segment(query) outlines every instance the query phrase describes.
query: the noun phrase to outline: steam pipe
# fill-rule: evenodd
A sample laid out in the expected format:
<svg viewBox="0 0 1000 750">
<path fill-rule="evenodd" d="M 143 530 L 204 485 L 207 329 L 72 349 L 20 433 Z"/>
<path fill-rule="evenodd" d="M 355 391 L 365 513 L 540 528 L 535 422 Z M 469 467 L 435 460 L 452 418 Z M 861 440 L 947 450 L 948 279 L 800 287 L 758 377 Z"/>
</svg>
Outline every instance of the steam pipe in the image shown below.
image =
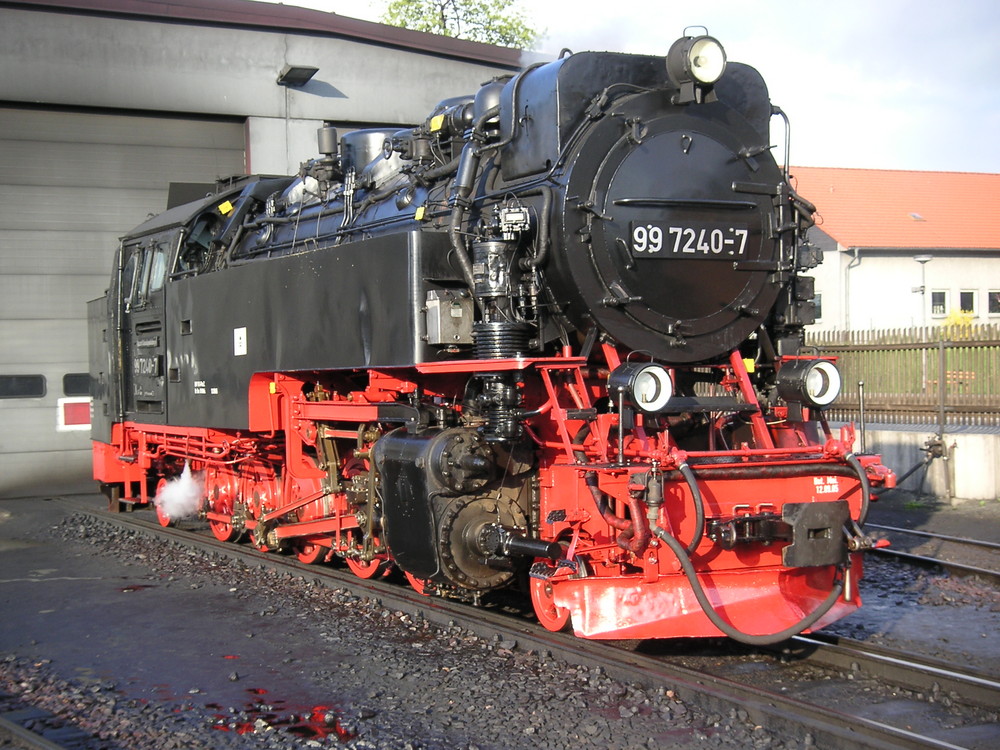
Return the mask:
<svg viewBox="0 0 1000 750">
<path fill-rule="evenodd" d="M 641 498 L 637 495 L 630 495 L 629 506 L 633 525 L 631 538 L 622 538 L 624 534 L 619 536 L 618 543 L 624 542 L 628 549 L 636 555 L 640 555 L 646 550 L 652 537 L 652 533 L 644 514 Z"/>
<path fill-rule="evenodd" d="M 853 478 L 857 477 L 857 470 L 843 464 L 812 462 L 814 463 L 770 466 L 747 466 L 708 464 L 713 467 L 702 474 L 703 478 L 710 479 L 738 480 L 781 478 L 788 478 L 817 475 L 832 475 L 849 477 Z M 675 480 L 678 476 L 672 472 L 664 472 L 665 476 Z"/>
<path fill-rule="evenodd" d="M 597 473 L 593 471 L 588 471 L 585 476 L 585 482 L 592 495 L 601 515 L 608 524 L 631 537 L 632 533 L 633 525 L 632 521 L 621 518 L 615 515 L 611 510 L 608 503 L 606 495 L 600 489 L 598 485 Z"/>
<path fill-rule="evenodd" d="M 630 551 L 634 554 L 641 555 L 646 549 L 651 538 L 651 531 L 645 521 L 640 498 L 636 496 L 630 496 L 629 505 L 633 520 L 624 519 L 617 516 L 611 511 L 606 495 L 599 489 L 596 471 L 586 472 L 585 481 L 603 518 L 608 524 L 622 532 L 616 539 L 619 546 Z"/>
<path fill-rule="evenodd" d="M 454 193 L 453 197 L 454 203 L 449 224 L 449 238 L 456 255 L 464 278 L 471 292 L 475 295 L 475 281 L 467 249 L 461 235 L 461 229 L 468 201 L 480 163 L 483 150 L 475 145 L 475 136 L 482 134 L 488 120 L 498 115 L 501 109 L 497 106 L 489 109 L 477 120 L 473 127 L 473 139 L 466 142 L 454 170 L 456 174 L 453 185 Z M 451 162 L 446 166 L 449 174 L 452 169 Z"/>
<path fill-rule="evenodd" d="M 633 525 L 631 521 L 618 517 L 611 511 L 605 494 L 599 489 L 597 473 L 589 470 L 585 475 L 585 482 L 601 515 L 609 525 L 623 532 L 623 536 L 627 535 L 626 539 L 631 538 Z M 580 444 L 590 430 L 589 425 L 584 425 L 574 437 L 573 444 Z M 583 450 L 574 451 L 575 457 L 582 463 L 586 463 L 586 455 Z"/>
<path fill-rule="evenodd" d="M 472 189 L 472 182 L 480 160 L 473 142 L 469 141 L 464 147 L 459 162 L 454 185 L 454 202 L 449 224 L 449 238 L 456 255 L 464 278 L 471 292 L 475 294 L 475 283 L 472 267 L 461 231 L 468 197 Z"/>
<path fill-rule="evenodd" d="M 518 97 L 521 85 L 526 75 L 533 70 L 546 64 L 543 60 L 532 64 L 516 75 L 511 82 L 512 90 L 511 125 L 511 133 L 507 138 L 495 143 L 483 147 L 482 151 L 497 149 L 504 147 L 513 141 L 517 134 L 519 122 L 518 113 Z M 499 104 L 486 112 L 481 120 L 483 123 L 487 116 L 496 116 L 500 110 Z"/>
<path fill-rule="evenodd" d="M 518 193 L 518 197 L 524 197 L 537 194 L 541 195 L 543 199 L 542 207 L 538 219 L 538 252 L 532 256 L 521 260 L 521 267 L 525 270 L 535 270 L 543 264 L 547 258 L 550 244 L 549 239 L 549 222 L 553 200 L 553 191 L 548 185 L 540 185 L 539 187 Z"/>
</svg>

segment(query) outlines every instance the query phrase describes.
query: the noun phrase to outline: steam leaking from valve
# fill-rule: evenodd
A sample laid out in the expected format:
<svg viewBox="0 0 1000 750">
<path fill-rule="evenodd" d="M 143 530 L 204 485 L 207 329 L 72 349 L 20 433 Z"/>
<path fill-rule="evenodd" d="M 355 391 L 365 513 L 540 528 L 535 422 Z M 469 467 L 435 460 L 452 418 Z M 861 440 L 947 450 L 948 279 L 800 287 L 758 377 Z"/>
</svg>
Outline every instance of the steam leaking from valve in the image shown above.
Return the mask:
<svg viewBox="0 0 1000 750">
<path fill-rule="evenodd" d="M 171 480 L 157 492 L 154 502 L 158 509 L 173 521 L 195 516 L 200 509 L 204 495 L 204 483 L 201 474 L 193 475 L 189 464 L 185 464 L 184 470 L 180 476 Z"/>
</svg>

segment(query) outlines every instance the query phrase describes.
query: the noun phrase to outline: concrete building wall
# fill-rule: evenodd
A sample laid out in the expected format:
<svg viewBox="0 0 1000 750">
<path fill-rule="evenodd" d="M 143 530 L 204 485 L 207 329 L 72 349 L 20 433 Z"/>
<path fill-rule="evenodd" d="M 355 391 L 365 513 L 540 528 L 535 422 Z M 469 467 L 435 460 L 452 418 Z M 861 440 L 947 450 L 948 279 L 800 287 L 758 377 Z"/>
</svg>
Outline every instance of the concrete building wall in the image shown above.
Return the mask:
<svg viewBox="0 0 1000 750">
<path fill-rule="evenodd" d="M 147 116 L 0 106 L 0 388 L 21 376 L 30 376 L 38 388 L 0 401 L 0 494 L 24 494 L 43 478 L 50 488 L 71 487 L 89 474 L 90 458 L 86 410 L 82 422 L 67 418 L 68 410 L 80 409 L 79 397 L 87 393 L 72 376 L 86 379 L 88 353 L 85 302 L 102 295 L 109 283 L 118 235 L 165 205 L 169 182 L 211 183 L 221 174 L 241 173 L 244 168 L 244 127 L 239 121 Z"/>
<path fill-rule="evenodd" d="M 255 171 L 296 172 L 301 161 L 315 155 L 315 129 L 325 120 L 358 127 L 368 124 L 414 124 L 423 120 L 440 99 L 476 91 L 484 82 L 510 68 L 382 45 L 373 42 L 298 31 L 224 28 L 154 20 L 84 15 L 0 7 L 0 100 L 156 112 L 182 112 L 248 118 L 251 125 L 250 161 Z M 275 79 L 286 64 L 317 66 L 320 71 L 302 88 L 278 86 Z M 282 136 L 287 119 L 289 137 Z"/>
<path fill-rule="evenodd" d="M 1000 501 L 1000 435 L 988 433 L 956 432 L 945 436 L 945 443 L 948 447 L 948 457 L 935 459 L 928 465 L 925 478 L 923 470 L 919 470 L 898 486 L 903 489 L 938 497 L 948 497 L 949 489 L 954 502 Z M 936 435 L 931 427 L 924 431 L 887 429 L 879 428 L 867 430 L 867 447 L 870 452 L 881 454 L 883 463 L 893 469 L 900 476 L 924 460 L 927 454 L 923 449 L 928 439 Z"/>
<path fill-rule="evenodd" d="M 961 310 L 963 292 L 971 294 L 975 312 L 970 320 L 974 323 L 1000 323 L 1000 312 L 989 312 L 989 293 L 1000 293 L 1000 256 L 991 251 L 939 252 L 921 250 L 905 251 L 855 251 L 838 245 L 826 235 L 814 228 L 811 241 L 824 250 L 824 262 L 808 273 L 816 278 L 816 292 L 822 295 L 822 316 L 815 325 L 815 330 L 880 329 L 939 325 Z M 944 306 L 936 307 L 932 304 L 937 298 L 934 293 L 943 294 Z M 930 255 L 932 259 L 924 264 L 917 262 L 915 257 Z"/>
<path fill-rule="evenodd" d="M 60 426 L 63 375 L 87 372 L 85 301 L 100 295 L 107 285 L 117 238 L 150 215 L 165 210 L 169 182 L 207 183 L 235 173 L 296 173 L 301 162 L 316 155 L 316 129 L 327 120 L 345 130 L 374 125 L 408 126 L 423 121 L 440 99 L 474 93 L 484 81 L 517 68 L 518 53 L 284 6 L 229 0 L 148 3 L 129 0 L 30 0 L 22 3 L 0 3 L 0 263 L 0 376 L 44 376 L 45 394 L 30 398 L 0 399 L 0 497 L 89 488 L 89 433 Z M 280 86 L 275 81 L 286 64 L 318 67 L 320 71 L 300 89 Z"/>
</svg>

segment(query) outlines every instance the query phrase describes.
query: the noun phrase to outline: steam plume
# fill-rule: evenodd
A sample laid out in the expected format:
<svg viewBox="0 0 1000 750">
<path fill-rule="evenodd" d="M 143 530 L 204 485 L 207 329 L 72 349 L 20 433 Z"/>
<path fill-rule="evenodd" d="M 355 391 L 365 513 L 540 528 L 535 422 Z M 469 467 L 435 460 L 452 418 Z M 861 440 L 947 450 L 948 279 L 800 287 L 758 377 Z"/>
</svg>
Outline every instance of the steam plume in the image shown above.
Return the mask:
<svg viewBox="0 0 1000 750">
<path fill-rule="evenodd" d="M 168 517 L 173 521 L 194 516 L 199 512 L 204 494 L 204 483 L 201 475 L 192 474 L 189 464 L 185 464 L 182 474 L 169 482 L 158 491 L 154 500 L 155 505 Z"/>
</svg>

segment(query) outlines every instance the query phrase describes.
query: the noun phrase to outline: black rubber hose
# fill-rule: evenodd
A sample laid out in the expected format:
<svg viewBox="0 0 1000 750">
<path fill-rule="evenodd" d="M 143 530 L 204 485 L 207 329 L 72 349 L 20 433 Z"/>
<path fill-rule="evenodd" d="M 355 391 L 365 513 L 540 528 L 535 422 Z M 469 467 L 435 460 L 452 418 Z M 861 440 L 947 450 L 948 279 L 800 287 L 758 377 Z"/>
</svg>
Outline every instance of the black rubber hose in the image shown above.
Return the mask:
<svg viewBox="0 0 1000 750">
<path fill-rule="evenodd" d="M 845 459 L 850 466 L 854 469 L 860 481 L 862 497 L 861 510 L 858 520 L 858 525 L 863 527 L 869 511 L 871 490 L 870 484 L 863 466 L 853 453 L 845 454 Z"/>
<path fill-rule="evenodd" d="M 705 525 L 705 517 L 703 499 L 693 471 L 685 461 L 677 468 L 684 477 L 691 491 L 695 509 L 696 519 L 696 527 L 694 536 L 685 550 L 688 555 L 692 554 L 697 547 L 703 537 Z"/>
<path fill-rule="evenodd" d="M 771 634 L 755 635 L 744 633 L 725 621 L 715 610 L 708 599 L 689 558 L 681 544 L 660 526 L 656 525 L 653 530 L 657 537 L 664 541 L 677 558 L 685 574 L 702 609 L 711 622 L 723 633 L 734 640 L 753 646 L 769 645 L 780 642 L 799 634 L 810 627 L 830 611 L 842 594 L 844 585 L 842 581 L 835 583 L 829 595 L 811 614 L 784 630 Z"/>
<path fill-rule="evenodd" d="M 450 161 L 442 165 L 427 169 L 426 171 L 414 174 L 414 180 L 419 183 L 424 185 L 428 185 L 441 178 L 453 174 L 457 171 L 458 165 L 461 157 L 460 155 L 455 157 Z"/>
</svg>

